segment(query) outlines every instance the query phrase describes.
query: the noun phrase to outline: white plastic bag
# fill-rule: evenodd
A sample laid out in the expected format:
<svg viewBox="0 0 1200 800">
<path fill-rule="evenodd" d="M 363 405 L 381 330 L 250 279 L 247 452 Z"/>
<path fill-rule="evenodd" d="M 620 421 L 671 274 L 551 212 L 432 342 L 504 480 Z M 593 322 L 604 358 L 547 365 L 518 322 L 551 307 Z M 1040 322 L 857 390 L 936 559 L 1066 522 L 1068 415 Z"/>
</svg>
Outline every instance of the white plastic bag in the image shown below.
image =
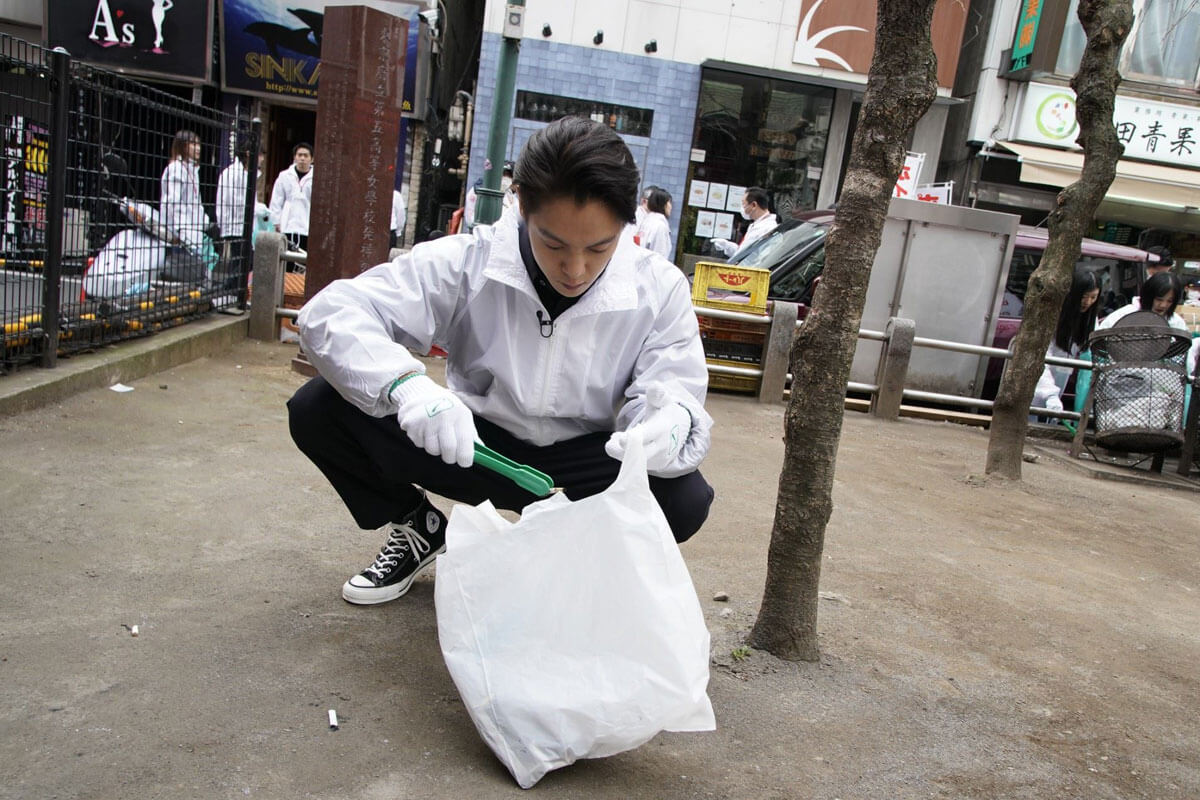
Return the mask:
<svg viewBox="0 0 1200 800">
<path fill-rule="evenodd" d="M 547 772 L 580 759 L 612 755 L 639 746 L 661 731 L 713 731 L 716 722 L 706 691 L 709 674 L 709 636 L 692 582 L 668 524 L 649 489 L 641 437 L 631 437 L 619 477 L 604 493 L 573 502 L 560 494 L 527 507 L 518 523 L 505 521 L 490 504 L 454 507 L 447 530 L 447 551 L 438 558 L 435 598 L 440 643 L 448 669 L 479 732 L 523 789 L 531 787 Z"/>
</svg>

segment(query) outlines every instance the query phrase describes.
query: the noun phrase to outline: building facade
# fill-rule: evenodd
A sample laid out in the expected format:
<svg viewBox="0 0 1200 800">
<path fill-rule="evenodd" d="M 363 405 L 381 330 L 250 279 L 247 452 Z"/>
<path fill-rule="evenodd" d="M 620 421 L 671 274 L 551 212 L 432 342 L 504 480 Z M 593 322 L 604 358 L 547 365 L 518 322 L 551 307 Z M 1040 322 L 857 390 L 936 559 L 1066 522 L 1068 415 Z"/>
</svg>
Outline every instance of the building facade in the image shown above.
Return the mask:
<svg viewBox="0 0 1200 800">
<path fill-rule="evenodd" d="M 529 134 L 561 115 L 580 114 L 604 121 L 622 135 L 642 170 L 642 184 L 662 186 L 673 195 L 672 227 L 678 264 L 687 270 L 707 249 L 708 238 L 739 238 L 746 223 L 739 216 L 741 190 L 754 185 L 767 189 L 780 215 L 827 207 L 836 200 L 873 51 L 875 0 L 777 0 L 747 4 L 724 0 L 684 0 L 672 5 L 640 0 L 602 4 L 569 0 L 528 0 L 525 9 L 507 156 L 514 161 Z M 918 125 L 909 149 L 927 154 L 919 183 L 934 181 L 967 9 L 953 0 L 940 0 L 935 11 L 934 41 L 939 60 L 939 99 Z M 483 34 L 473 142 L 487 142 L 506 6 L 499 0 L 488 0 Z M 470 153 L 469 181 L 482 177 L 485 154 L 478 146 Z"/>
<path fill-rule="evenodd" d="M 1078 0 L 1053 4 L 1030 0 L 985 0 L 972 3 L 972 16 L 990 24 L 973 33 L 974 51 L 965 51 L 956 93 L 970 101 L 959 108 L 943 153 L 942 176 L 956 179 L 960 188 L 956 202 L 1016 213 L 1028 224 L 1043 223 L 1059 191 L 1079 177 L 1083 154 L 1076 143 L 1075 96 L 1069 85 L 1083 51 L 1085 36 L 1077 17 Z M 1200 46 L 1200 4 L 1133 0 L 1135 21 L 1123 50 L 1120 67 L 1123 78 L 1116 101 L 1114 124 L 1125 149 L 1115 179 L 1097 213 L 1092 236 L 1123 244 L 1169 246 L 1185 277 L 1200 276 Z"/>
</svg>

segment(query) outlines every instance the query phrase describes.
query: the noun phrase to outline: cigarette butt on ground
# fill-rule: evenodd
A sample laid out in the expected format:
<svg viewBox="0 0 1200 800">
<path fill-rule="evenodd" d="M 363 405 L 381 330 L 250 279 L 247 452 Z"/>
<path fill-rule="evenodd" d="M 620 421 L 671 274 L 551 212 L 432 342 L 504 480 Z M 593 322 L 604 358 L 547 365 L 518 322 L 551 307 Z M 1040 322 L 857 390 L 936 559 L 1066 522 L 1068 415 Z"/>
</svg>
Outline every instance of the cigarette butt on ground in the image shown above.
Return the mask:
<svg viewBox="0 0 1200 800">
<path fill-rule="evenodd" d="M 336 730 L 339 728 L 337 714 L 335 709 L 328 709 L 328 716 L 329 726 L 331 730 Z"/>
<path fill-rule="evenodd" d="M 139 633 L 139 625 L 134 625 L 129 628 L 132 637 L 138 637 Z"/>
</svg>

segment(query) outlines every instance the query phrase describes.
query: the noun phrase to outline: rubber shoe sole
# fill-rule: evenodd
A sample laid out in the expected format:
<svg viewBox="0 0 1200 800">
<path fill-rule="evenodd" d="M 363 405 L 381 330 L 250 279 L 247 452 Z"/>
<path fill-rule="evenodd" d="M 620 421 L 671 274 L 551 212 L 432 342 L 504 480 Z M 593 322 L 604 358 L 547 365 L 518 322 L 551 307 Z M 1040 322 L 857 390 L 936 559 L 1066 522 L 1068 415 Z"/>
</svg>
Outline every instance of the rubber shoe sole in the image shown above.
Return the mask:
<svg viewBox="0 0 1200 800">
<path fill-rule="evenodd" d="M 364 587 L 356 586 L 351 583 L 353 578 L 345 582 L 342 589 L 342 596 L 345 601 L 357 605 L 371 605 L 382 604 L 397 599 L 406 593 L 417 576 L 430 565 L 432 564 L 438 555 L 445 552 L 444 543 L 440 548 L 430 553 L 407 578 L 394 584 L 381 587 Z"/>
</svg>

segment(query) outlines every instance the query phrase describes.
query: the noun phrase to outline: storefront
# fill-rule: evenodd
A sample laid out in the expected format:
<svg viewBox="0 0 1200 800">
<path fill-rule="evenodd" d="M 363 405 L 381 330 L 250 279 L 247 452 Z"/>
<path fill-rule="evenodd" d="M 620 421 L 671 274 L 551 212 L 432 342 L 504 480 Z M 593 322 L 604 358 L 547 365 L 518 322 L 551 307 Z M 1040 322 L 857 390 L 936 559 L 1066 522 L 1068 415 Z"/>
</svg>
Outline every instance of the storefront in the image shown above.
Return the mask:
<svg viewBox="0 0 1200 800">
<path fill-rule="evenodd" d="M 1098 210 L 1090 237 L 1147 248 L 1159 244 L 1170 248 L 1183 278 L 1200 278 L 1200 52 L 1194 47 L 1200 27 L 1200 9 L 1193 4 L 1157 4 L 1134 0 L 1135 23 L 1122 52 L 1120 67 L 1123 79 L 1116 98 L 1113 121 L 1124 151 L 1116 166 L 1116 176 Z M 965 162 L 964 200 L 977 206 L 1019 214 L 1026 224 L 1043 225 L 1061 189 L 1079 179 L 1084 157 L 1076 141 L 1079 131 L 1075 115 L 1075 96 L 1069 85 L 1083 52 L 1084 34 L 1076 16 L 1077 0 L 1057 6 L 1030 0 L 1011 0 L 999 11 L 986 63 L 999 64 L 999 79 L 980 82 L 967 137 L 976 149 Z M 1010 28 L 1003 23 L 1007 12 L 1015 21 Z"/>
<path fill-rule="evenodd" d="M 875 0 L 806 1 L 793 5 L 748 10 L 740 5 L 683 0 L 675 7 L 636 1 L 618 8 L 566 1 L 524 19 L 507 157 L 514 160 L 531 132 L 560 116 L 581 115 L 605 122 L 624 138 L 640 168 L 643 186 L 657 185 L 673 195 L 671 223 L 677 263 L 687 271 L 707 250 L 708 238 L 738 238 L 747 223 L 740 218 L 740 190 L 756 185 L 769 190 L 773 210 L 784 216 L 830 205 L 836 200 L 873 51 Z M 909 149 L 928 154 L 919 183 L 933 182 L 966 15 L 964 5 L 948 0 L 937 4 L 932 31 L 938 62 L 939 99 L 917 126 Z M 489 0 L 482 48 L 474 141 L 486 142 L 495 87 L 486 84 L 498 69 L 504 3 Z M 471 153 L 470 181 L 482 177 L 485 154 L 479 146 Z"/>
</svg>

